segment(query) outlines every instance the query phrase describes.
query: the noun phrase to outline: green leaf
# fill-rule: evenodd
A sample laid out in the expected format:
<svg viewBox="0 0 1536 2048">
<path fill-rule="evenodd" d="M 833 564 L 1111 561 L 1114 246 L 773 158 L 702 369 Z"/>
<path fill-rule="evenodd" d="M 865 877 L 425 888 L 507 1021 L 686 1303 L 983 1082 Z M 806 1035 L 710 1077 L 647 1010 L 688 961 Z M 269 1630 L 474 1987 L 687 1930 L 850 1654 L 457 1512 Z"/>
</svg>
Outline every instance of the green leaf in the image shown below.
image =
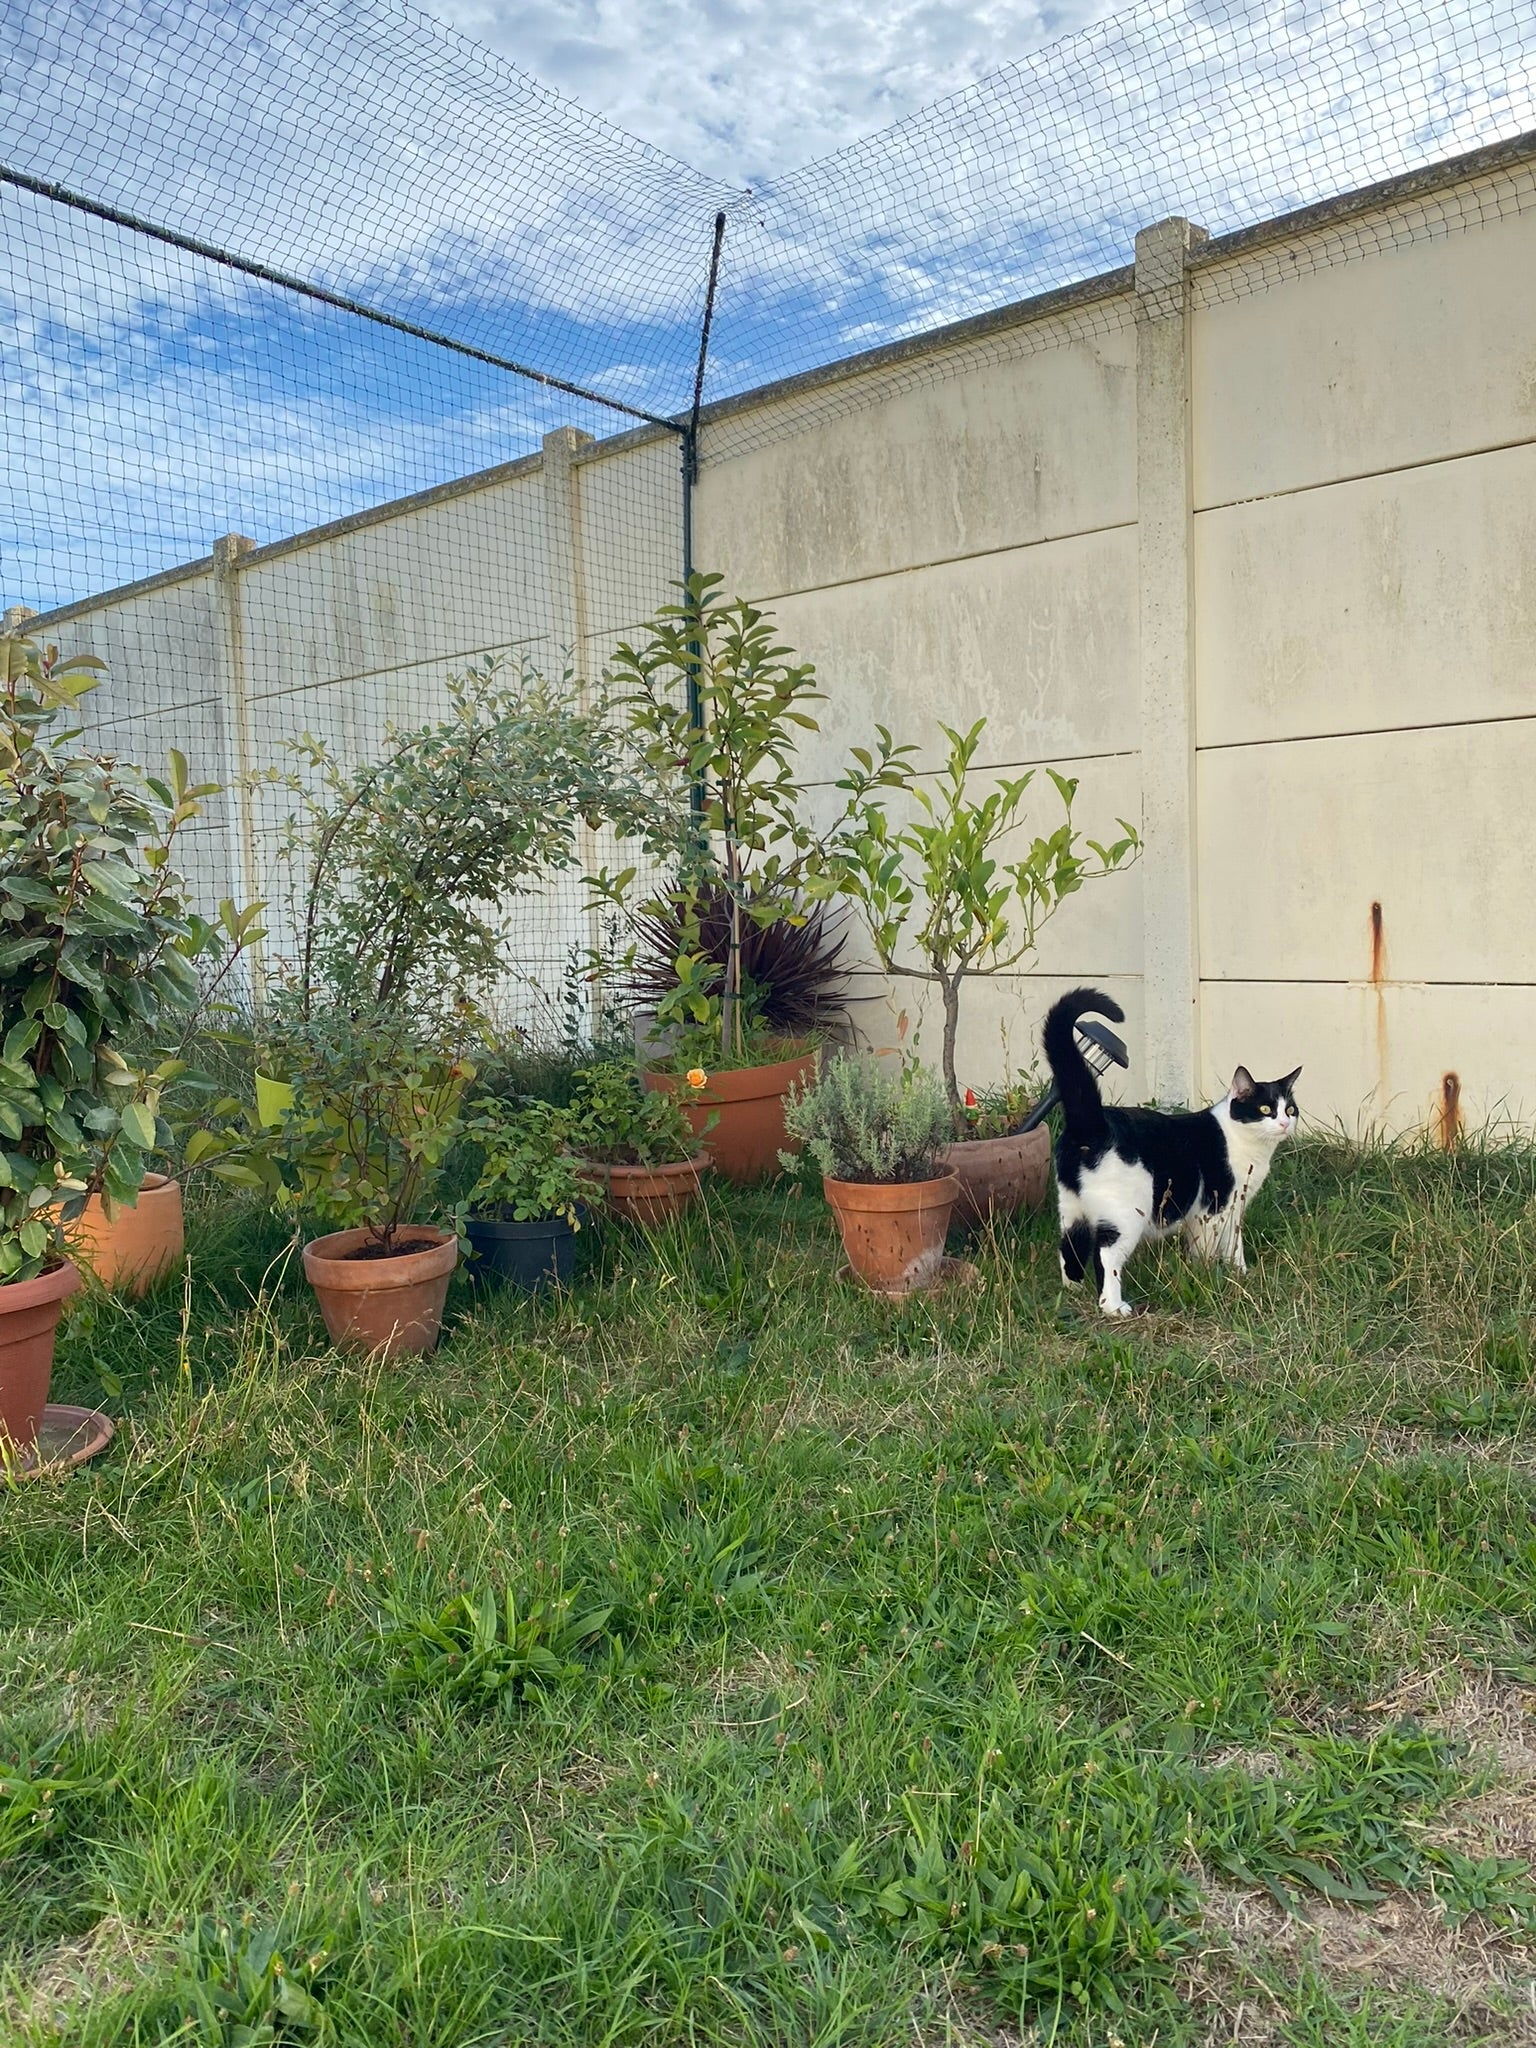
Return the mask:
<svg viewBox="0 0 1536 2048">
<path fill-rule="evenodd" d="M 147 1152 L 153 1150 L 156 1136 L 155 1119 L 147 1104 L 136 1101 L 126 1105 L 120 1113 L 122 1130 L 130 1142 Z"/>
</svg>

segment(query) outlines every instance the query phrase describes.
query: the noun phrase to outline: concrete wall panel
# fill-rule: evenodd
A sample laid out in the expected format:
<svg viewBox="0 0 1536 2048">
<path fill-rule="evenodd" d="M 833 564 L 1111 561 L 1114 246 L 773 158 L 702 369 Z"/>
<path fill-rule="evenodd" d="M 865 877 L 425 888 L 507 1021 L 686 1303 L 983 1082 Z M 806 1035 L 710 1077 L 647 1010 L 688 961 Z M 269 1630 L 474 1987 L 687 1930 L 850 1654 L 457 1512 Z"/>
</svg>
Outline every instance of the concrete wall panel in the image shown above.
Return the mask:
<svg viewBox="0 0 1536 2048">
<path fill-rule="evenodd" d="M 533 471 L 485 492 L 446 499 L 442 504 L 361 527 L 333 539 L 259 558 L 239 573 L 250 643 L 249 687 L 253 697 L 292 688 L 297 682 L 363 678 L 420 662 L 447 672 L 490 650 L 503 650 L 552 631 L 542 476 Z"/>
<path fill-rule="evenodd" d="M 1217 750 L 1200 755 L 1198 784 L 1202 972 L 1208 979 L 1369 981 L 1373 967 L 1371 905 L 1382 908 L 1381 974 L 1400 982 L 1532 983 L 1527 999 L 1536 1007 L 1536 900 L 1530 891 L 1527 822 L 1536 781 L 1536 723 L 1532 720 Z"/>
<path fill-rule="evenodd" d="M 1209 745 L 1532 714 L 1536 700 L 1536 443 L 1200 514 L 1195 523 L 1199 743 Z"/>
<path fill-rule="evenodd" d="M 614 455 L 577 461 L 574 473 L 579 526 L 583 624 L 587 635 L 629 635 L 663 603 L 674 601 L 683 570 L 680 526 L 682 494 L 680 442 L 671 436 L 626 447 Z"/>
<path fill-rule="evenodd" d="M 780 598 L 772 607 L 784 639 L 813 662 L 828 700 L 817 712 L 823 733 L 806 748 L 812 774 L 836 773 L 850 744 L 863 743 L 878 722 L 921 747 L 929 762 L 936 720 L 966 725 L 979 716 L 989 719 L 981 759 L 1004 764 L 1129 751 L 1137 745 L 1135 530 L 1122 529 Z"/>
<path fill-rule="evenodd" d="M 1124 523 L 1135 518 L 1135 329 L 1098 311 L 1091 327 L 1070 317 L 1030 327 L 1028 350 L 994 361 L 984 348 L 953 351 L 920 381 L 877 372 L 846 389 L 840 411 L 819 405 L 810 429 L 804 399 L 787 399 L 753 417 L 755 451 L 714 463 L 711 450 L 730 445 L 732 421 L 706 430 L 697 515 L 698 559 L 753 596 L 772 596 Z"/>
<path fill-rule="evenodd" d="M 1361 1137 L 1422 1133 L 1438 1141 L 1446 1100 L 1456 1101 L 1463 1131 L 1504 1131 L 1536 1122 L 1536 993 L 1527 988 L 1387 985 L 1271 981 L 1206 983 L 1202 991 L 1205 1084 L 1209 1098 L 1221 1093 L 1239 1060 L 1264 1079 L 1304 1063 L 1297 1091 L 1305 1130 L 1334 1126 Z"/>
<path fill-rule="evenodd" d="M 1247 287 L 1277 271 L 1272 249 L 1201 275 L 1193 341 L 1197 401 L 1194 411 L 1195 505 L 1205 508 L 1482 450 L 1536 437 L 1536 211 L 1478 214 L 1477 193 L 1469 188 L 1461 202 L 1473 226 L 1467 232 L 1433 235 L 1371 254 L 1372 223 L 1362 222 L 1342 235 L 1338 260 L 1262 290 Z"/>
</svg>

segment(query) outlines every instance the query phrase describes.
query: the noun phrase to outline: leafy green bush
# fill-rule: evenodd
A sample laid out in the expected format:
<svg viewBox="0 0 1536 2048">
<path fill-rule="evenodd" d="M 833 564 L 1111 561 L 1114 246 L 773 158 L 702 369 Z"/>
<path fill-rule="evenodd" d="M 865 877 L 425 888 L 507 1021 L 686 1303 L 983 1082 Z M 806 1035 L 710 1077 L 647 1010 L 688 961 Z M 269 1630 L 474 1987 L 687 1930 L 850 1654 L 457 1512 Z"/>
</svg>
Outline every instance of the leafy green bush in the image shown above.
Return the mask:
<svg viewBox="0 0 1536 2048">
<path fill-rule="evenodd" d="M 396 1618 L 385 1639 L 399 1659 L 391 1682 L 396 1691 L 436 1690 L 452 1702 L 472 1709 L 512 1711 L 540 1687 L 560 1683 L 580 1673 L 579 1657 L 604 1639 L 613 1610 L 608 1606 L 578 1606 L 574 1594 L 522 1603 L 509 1587 L 500 1594 L 487 1587 L 476 1596 L 461 1593 L 434 1615 Z"/>
<path fill-rule="evenodd" d="M 299 800 L 283 844 L 295 878 L 294 924 L 301 937 L 293 974 L 305 1009 L 330 999 L 352 1007 L 448 1007 L 457 996 L 482 994 L 504 967 L 506 933 L 502 906 L 527 878 L 573 864 L 580 820 L 659 832 L 648 787 L 630 773 L 616 722 L 603 701 L 584 706 L 572 678 L 551 684 L 529 667 L 492 659 L 450 681 L 448 716 L 408 731 L 389 729 L 382 758 L 345 772 L 322 742 L 307 736 L 295 745 L 305 774 L 290 780 Z"/>
<path fill-rule="evenodd" d="M 786 1102 L 785 1126 L 829 1179 L 871 1183 L 919 1182 L 938 1176 L 938 1155 L 954 1136 L 949 1107 L 942 1086 L 931 1072 L 909 1061 L 895 1076 L 870 1058 L 841 1053 L 826 1064 L 817 1082 L 794 1090 Z"/>
<path fill-rule="evenodd" d="M 579 1075 L 571 1097 L 571 1144 L 585 1158 L 606 1164 L 651 1166 L 688 1160 L 698 1152 L 698 1143 L 677 1097 L 667 1091 L 643 1089 L 637 1070 L 620 1062 L 604 1062 Z"/>
<path fill-rule="evenodd" d="M 472 1106 L 464 1125 L 464 1140 L 479 1155 L 480 1173 L 463 1206 L 470 1216 L 500 1221 L 527 1222 L 561 1218 L 579 1229 L 579 1206 L 594 1195 L 592 1176 L 572 1150 L 574 1115 L 537 1100 L 516 1107 L 496 1097 L 479 1097 Z"/>
<path fill-rule="evenodd" d="M 160 1088 L 175 1072 L 173 1063 L 144 1076 L 132 1069 L 119 1048 L 151 1040 L 166 1019 L 192 1013 L 200 998 L 195 959 L 217 936 L 189 910 L 186 885 L 171 863 L 176 837 L 218 785 L 191 783 L 185 758 L 173 752 L 166 779 L 144 775 L 76 744 L 81 732 L 67 720 L 104 665 L 89 655 L 64 660 L 27 638 L 0 637 L 0 1011 L 5 1033 L 0 1049 L 0 1283 L 32 1278 L 61 1253 L 61 1229 L 98 1190 L 109 1207 L 132 1202 L 163 1135 L 156 1116 Z"/>
<path fill-rule="evenodd" d="M 329 1012 L 287 1017 L 273 1035 L 268 1056 L 294 1091 L 294 1105 L 265 1143 L 295 1207 L 329 1231 L 365 1227 L 375 1241 L 388 1247 L 436 1190 L 439 1175 L 462 1127 L 461 1099 L 476 1070 L 466 1051 L 441 1043 L 400 1012 Z"/>
</svg>

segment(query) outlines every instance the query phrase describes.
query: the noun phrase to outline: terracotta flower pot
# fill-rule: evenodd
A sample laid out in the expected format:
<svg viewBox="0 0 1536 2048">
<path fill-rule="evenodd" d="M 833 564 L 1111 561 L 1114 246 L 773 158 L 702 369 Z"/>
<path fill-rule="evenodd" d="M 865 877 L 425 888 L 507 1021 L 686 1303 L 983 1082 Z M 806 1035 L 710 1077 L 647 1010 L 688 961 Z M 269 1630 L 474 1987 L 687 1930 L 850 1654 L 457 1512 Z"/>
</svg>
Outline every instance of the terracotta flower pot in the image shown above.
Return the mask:
<svg viewBox="0 0 1536 2048">
<path fill-rule="evenodd" d="M 333 1342 L 343 1348 L 389 1357 L 430 1351 L 437 1342 L 450 1278 L 459 1257 L 456 1234 L 430 1225 L 402 1226 L 399 1236 L 403 1244 L 425 1244 L 428 1248 L 382 1257 L 349 1257 L 374 1241 L 366 1228 L 349 1229 L 316 1239 L 304 1247 L 303 1264 Z"/>
<path fill-rule="evenodd" d="M 892 1294 L 922 1291 L 939 1279 L 943 1267 L 945 1238 L 959 1191 L 959 1178 L 952 1172 L 928 1181 L 903 1183 L 861 1183 L 823 1179 L 824 1193 L 837 1218 L 850 1267 L 869 1286 L 880 1293 Z"/>
<path fill-rule="evenodd" d="M 180 1182 L 161 1174 L 148 1174 L 132 1207 L 120 1207 L 115 1217 L 108 1219 L 100 1196 L 92 1196 L 80 1216 L 64 1226 L 71 1256 L 91 1269 L 104 1286 L 139 1296 L 181 1263 L 185 1248 L 183 1204 Z"/>
<path fill-rule="evenodd" d="M 0 1462 L 26 1457 L 33 1449 L 47 1403 L 53 1363 L 56 1332 L 63 1301 L 80 1286 L 80 1274 L 74 1265 L 66 1261 L 33 1279 L 0 1285 Z"/>
<path fill-rule="evenodd" d="M 703 1152 L 690 1160 L 650 1166 L 622 1165 L 600 1166 L 595 1169 L 604 1179 L 608 1207 L 615 1216 L 653 1228 L 683 1212 L 699 1194 L 702 1176 L 708 1169 L 711 1161 Z"/>
<path fill-rule="evenodd" d="M 961 1186 L 953 1217 L 957 1223 L 980 1224 L 995 1215 L 1005 1215 L 1044 1204 L 1050 1183 L 1052 1145 L 1050 1132 L 1042 1126 L 1028 1133 L 988 1139 L 969 1139 L 950 1145 L 942 1156 L 943 1164 L 957 1175 Z"/>
<path fill-rule="evenodd" d="M 818 1054 L 812 1050 L 775 1063 L 712 1073 L 703 1089 L 690 1089 L 684 1076 L 650 1070 L 643 1075 L 646 1088 L 680 1095 L 691 1127 L 714 1164 L 727 1179 L 737 1183 L 751 1183 L 778 1172 L 780 1150 L 800 1148 L 788 1138 L 784 1124 L 784 1100 L 794 1084 L 815 1078 Z M 712 1116 L 717 1118 L 712 1128 L 705 1128 Z"/>
</svg>

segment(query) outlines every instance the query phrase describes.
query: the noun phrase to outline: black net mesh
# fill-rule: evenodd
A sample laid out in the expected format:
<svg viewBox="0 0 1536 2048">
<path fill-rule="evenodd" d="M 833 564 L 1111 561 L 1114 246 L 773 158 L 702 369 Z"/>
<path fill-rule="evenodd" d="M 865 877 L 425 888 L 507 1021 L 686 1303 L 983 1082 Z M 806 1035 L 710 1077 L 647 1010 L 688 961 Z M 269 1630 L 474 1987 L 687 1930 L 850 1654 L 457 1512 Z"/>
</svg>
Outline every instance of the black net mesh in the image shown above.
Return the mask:
<svg viewBox="0 0 1536 2048">
<path fill-rule="evenodd" d="M 997 309 L 1128 265 L 1138 228 L 1176 212 L 1219 234 L 1536 128 L 1536 20 L 1526 0 L 1365 0 L 1346 8 L 1300 0 L 1148 0 L 840 153 L 746 193 L 699 174 L 579 108 L 401 0 L 57 2 L 0 17 L 0 292 L 8 454 L 0 493 L 1 599 L 48 615 L 49 630 L 112 661 L 94 716 L 123 750 L 153 756 L 173 741 L 231 778 L 271 764 L 305 730 L 362 759 L 388 720 L 428 717 L 454 669 L 488 655 L 596 674 L 615 640 L 665 599 L 684 562 L 680 433 L 693 393 L 716 212 L 727 216 L 700 451 L 708 467 L 912 384 L 1024 355 L 1061 337 Z M 1412 218 L 1348 212 L 1309 242 L 1309 262 L 1340 262 L 1393 234 L 1438 235 L 1528 200 L 1529 179 L 1442 191 Z M 270 786 L 210 818 L 203 850 L 208 888 L 265 894 L 284 795 Z M 572 883 L 558 880 L 525 921 L 525 970 L 552 986 L 590 931 Z M 1077 293 L 1070 332 L 1110 332 L 1130 318 L 1121 277 Z M 1252 288 L 1263 263 L 1204 276 L 1206 295 Z M 778 408 L 730 400 L 791 377 L 801 380 Z M 848 375 L 847 358 L 882 350 L 874 377 Z M 91 594 L 164 578 L 104 608 Z"/>
</svg>

